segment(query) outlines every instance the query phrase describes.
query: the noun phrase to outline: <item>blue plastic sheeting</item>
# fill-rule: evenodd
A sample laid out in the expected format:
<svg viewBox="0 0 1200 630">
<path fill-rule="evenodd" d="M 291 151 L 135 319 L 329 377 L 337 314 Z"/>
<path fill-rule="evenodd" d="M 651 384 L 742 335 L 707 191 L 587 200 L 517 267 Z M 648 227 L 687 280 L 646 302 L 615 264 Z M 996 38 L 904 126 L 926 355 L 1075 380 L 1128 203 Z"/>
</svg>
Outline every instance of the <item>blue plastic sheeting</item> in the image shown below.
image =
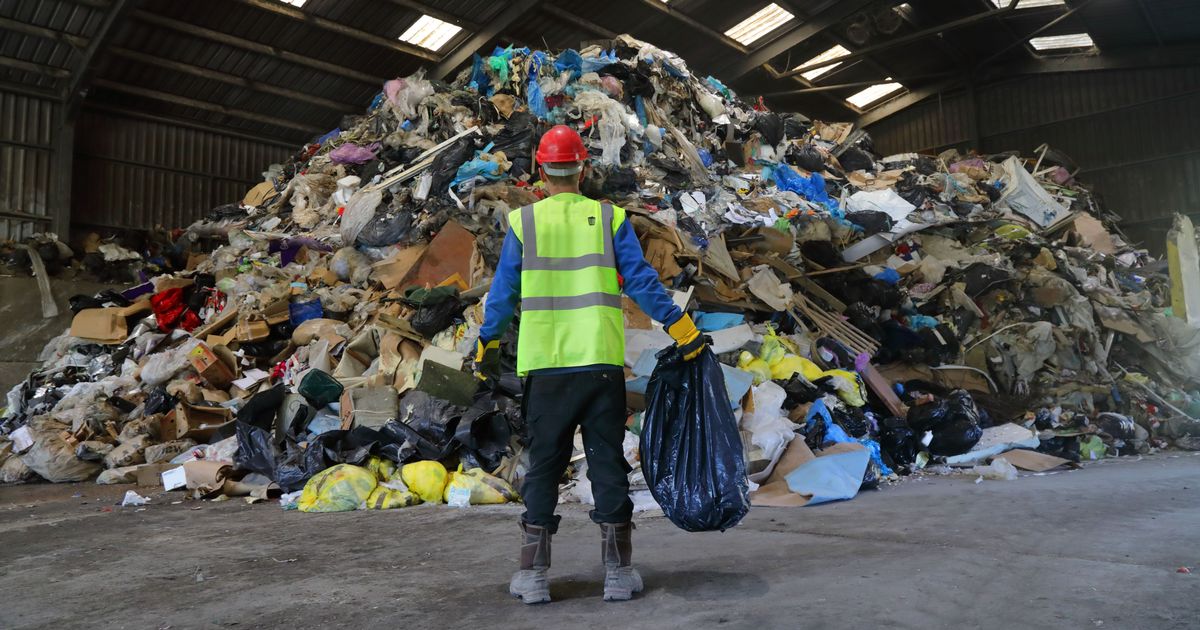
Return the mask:
<svg viewBox="0 0 1200 630">
<path fill-rule="evenodd" d="M 939 321 L 937 319 L 930 316 L 922 315 L 913 315 L 908 317 L 908 324 L 911 329 L 916 330 L 920 330 L 926 328 L 935 328 L 939 325 Z"/>
<path fill-rule="evenodd" d="M 473 57 L 473 64 L 468 87 L 475 89 L 478 92 L 491 96 L 493 92 L 488 76 L 485 70 L 485 64 L 483 58 L 476 53 Z"/>
<path fill-rule="evenodd" d="M 315 298 L 305 302 L 294 302 L 289 304 L 289 315 L 290 325 L 295 327 L 306 321 L 323 317 L 324 313 L 322 304 L 320 298 Z"/>
<path fill-rule="evenodd" d="M 706 149 L 701 148 L 697 150 L 697 151 L 702 163 L 706 168 L 712 166 L 713 162 L 713 158 L 710 152 Z"/>
<path fill-rule="evenodd" d="M 737 326 L 743 323 L 745 318 L 744 314 L 736 313 L 712 313 L 696 311 L 694 321 L 698 329 L 703 332 L 713 332 L 730 328 Z"/>
<path fill-rule="evenodd" d="M 583 61 L 579 53 L 573 49 L 567 49 L 559 54 L 556 58 L 554 64 L 556 71 L 560 74 L 565 71 L 571 71 L 572 75 L 571 80 L 577 79 L 581 74 Z"/>
<path fill-rule="evenodd" d="M 335 138 L 341 135 L 342 131 L 340 128 L 336 128 L 331 131 L 317 139 L 315 142 L 317 144 L 324 144 L 328 139 Z"/>
<path fill-rule="evenodd" d="M 546 104 L 544 95 L 537 77 L 542 64 L 549 59 L 543 51 L 535 51 L 529 59 L 530 77 L 527 84 L 526 95 L 530 112 L 538 118 L 544 120 L 549 116 L 549 109 Z"/>
<path fill-rule="evenodd" d="M 866 449 L 858 448 L 852 451 L 825 454 L 803 464 L 784 476 L 791 492 L 812 497 L 806 505 L 813 505 L 854 498 L 860 488 L 870 457 Z"/>
<path fill-rule="evenodd" d="M 598 56 L 582 58 L 582 70 L 584 73 L 591 72 L 596 72 L 605 67 L 620 61 L 613 49 L 608 51 L 602 51 Z"/>
<path fill-rule="evenodd" d="M 870 459 L 875 463 L 879 470 L 881 477 L 886 477 L 892 475 L 893 471 L 883 461 L 881 455 L 881 448 L 878 442 L 866 437 L 856 440 L 865 447 L 870 455 Z"/>
<path fill-rule="evenodd" d="M 806 178 L 786 164 L 777 164 L 764 167 L 763 177 L 773 181 L 780 190 L 794 192 L 809 201 L 822 205 L 835 217 L 841 219 L 844 215 L 836 201 L 830 198 L 826 190 L 824 178 L 818 173 L 814 172 Z"/>
<path fill-rule="evenodd" d="M 818 399 L 811 406 L 806 417 L 805 428 L 805 434 L 811 433 L 817 421 L 824 422 L 826 429 L 826 441 L 838 443 L 847 442 L 857 442 L 854 438 L 850 437 L 841 426 L 833 422 L 832 417 L 823 399 Z M 861 484 L 861 473 L 859 480 Z"/>
<path fill-rule="evenodd" d="M 895 269 L 889 268 L 885 268 L 883 271 L 875 275 L 874 279 L 880 280 L 891 285 L 897 285 L 900 279 L 900 274 Z"/>
</svg>

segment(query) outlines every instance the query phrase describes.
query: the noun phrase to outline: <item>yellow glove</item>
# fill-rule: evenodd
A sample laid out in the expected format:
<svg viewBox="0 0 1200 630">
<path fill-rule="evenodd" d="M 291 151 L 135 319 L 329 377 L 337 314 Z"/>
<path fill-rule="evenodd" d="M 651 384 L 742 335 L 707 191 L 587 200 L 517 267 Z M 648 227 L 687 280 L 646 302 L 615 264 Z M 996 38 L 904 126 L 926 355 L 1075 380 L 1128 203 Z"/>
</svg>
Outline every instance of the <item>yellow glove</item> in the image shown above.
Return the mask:
<svg viewBox="0 0 1200 630">
<path fill-rule="evenodd" d="M 486 342 L 480 338 L 477 342 L 476 353 L 472 364 L 473 374 L 481 381 L 494 381 L 499 379 L 500 362 L 499 339 Z"/>
<path fill-rule="evenodd" d="M 685 361 L 690 361 L 699 355 L 706 345 L 705 339 L 695 325 L 690 316 L 685 313 L 680 319 L 667 328 L 667 331 L 676 342 L 677 346 L 680 350 Z"/>
</svg>

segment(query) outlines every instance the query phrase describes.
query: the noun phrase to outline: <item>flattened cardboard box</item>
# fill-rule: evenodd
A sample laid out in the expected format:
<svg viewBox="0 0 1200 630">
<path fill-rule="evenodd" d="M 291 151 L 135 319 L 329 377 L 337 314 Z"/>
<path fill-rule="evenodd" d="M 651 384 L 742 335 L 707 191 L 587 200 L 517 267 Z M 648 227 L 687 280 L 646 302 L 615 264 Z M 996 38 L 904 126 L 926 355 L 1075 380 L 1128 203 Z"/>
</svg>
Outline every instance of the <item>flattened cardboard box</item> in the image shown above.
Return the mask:
<svg viewBox="0 0 1200 630">
<path fill-rule="evenodd" d="M 76 314 L 72 321 L 70 335 L 104 344 L 118 344 L 124 341 L 128 335 L 127 318 L 132 315 L 143 313 L 152 309 L 149 300 L 143 300 L 126 307 L 114 308 L 96 308 L 83 310 Z"/>
<path fill-rule="evenodd" d="M 161 474 L 182 465 L 178 464 L 162 463 L 155 463 L 153 464 L 143 464 L 136 466 L 135 473 L 138 486 L 159 486 L 161 483 Z"/>
</svg>

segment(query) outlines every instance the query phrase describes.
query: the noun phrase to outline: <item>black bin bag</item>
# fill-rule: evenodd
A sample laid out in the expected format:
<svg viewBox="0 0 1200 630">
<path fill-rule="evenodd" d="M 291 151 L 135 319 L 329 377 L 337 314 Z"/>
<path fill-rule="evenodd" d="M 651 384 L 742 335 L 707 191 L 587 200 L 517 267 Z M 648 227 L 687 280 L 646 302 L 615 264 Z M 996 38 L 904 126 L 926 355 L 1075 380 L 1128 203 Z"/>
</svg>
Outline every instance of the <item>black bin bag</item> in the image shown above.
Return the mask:
<svg viewBox="0 0 1200 630">
<path fill-rule="evenodd" d="M 669 520 L 682 529 L 693 532 L 723 530 L 733 527 L 747 514 L 750 504 L 743 446 L 735 417 L 730 405 L 721 368 L 713 353 L 706 348 L 694 360 L 685 362 L 674 345 L 657 354 L 658 361 L 647 386 L 647 405 L 640 441 L 642 469 L 651 492 Z"/>
</svg>

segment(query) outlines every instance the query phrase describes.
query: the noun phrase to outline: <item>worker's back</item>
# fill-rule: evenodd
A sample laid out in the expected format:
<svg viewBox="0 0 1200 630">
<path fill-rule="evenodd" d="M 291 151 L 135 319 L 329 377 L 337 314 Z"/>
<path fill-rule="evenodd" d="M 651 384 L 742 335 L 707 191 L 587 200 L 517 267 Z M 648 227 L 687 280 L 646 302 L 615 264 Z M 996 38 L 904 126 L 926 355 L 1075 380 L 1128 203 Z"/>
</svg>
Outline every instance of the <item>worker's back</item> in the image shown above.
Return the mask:
<svg viewBox="0 0 1200 630">
<path fill-rule="evenodd" d="M 626 217 L 623 209 L 573 193 L 561 193 L 513 211 L 508 216 L 514 234 L 522 243 L 521 278 L 521 320 L 518 340 L 518 374 L 532 370 L 605 364 L 621 366 L 624 358 L 624 336 L 619 283 L 613 236 Z"/>
</svg>

